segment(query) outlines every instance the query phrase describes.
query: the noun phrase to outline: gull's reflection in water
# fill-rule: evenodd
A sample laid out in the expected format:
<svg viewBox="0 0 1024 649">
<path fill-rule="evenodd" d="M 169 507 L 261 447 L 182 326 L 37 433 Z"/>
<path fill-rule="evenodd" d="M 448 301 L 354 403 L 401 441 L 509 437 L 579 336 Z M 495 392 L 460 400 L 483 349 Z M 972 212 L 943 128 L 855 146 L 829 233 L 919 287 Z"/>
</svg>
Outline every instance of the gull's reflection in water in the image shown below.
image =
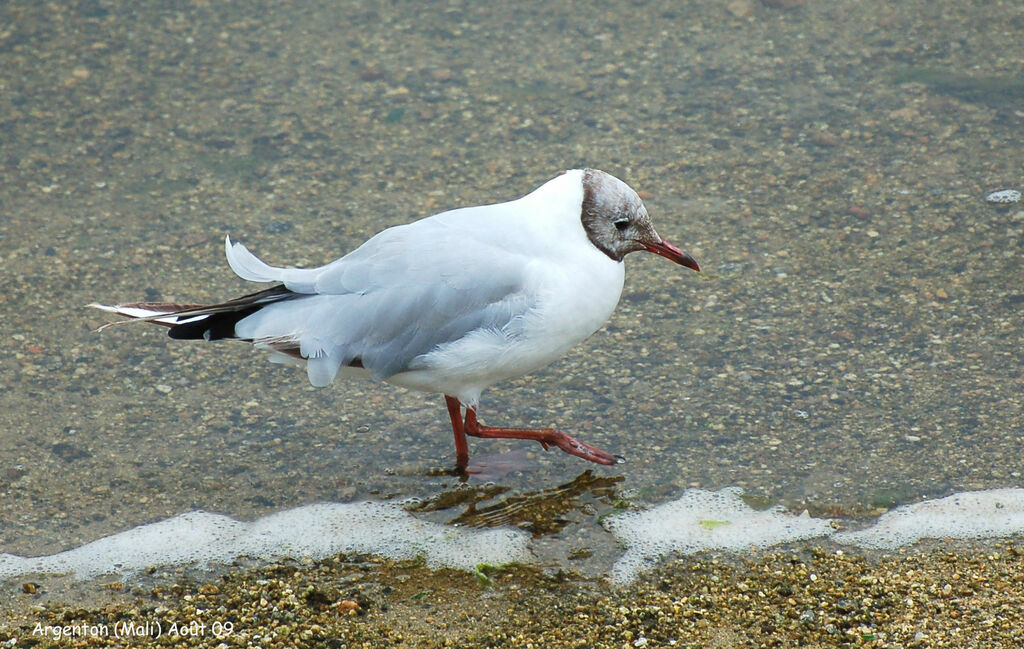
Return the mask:
<svg viewBox="0 0 1024 649">
<path fill-rule="evenodd" d="M 616 485 L 623 480 L 623 476 L 599 476 L 587 469 L 571 481 L 558 486 L 534 491 L 520 492 L 505 496 L 511 488 L 492 482 L 474 486 L 464 484 L 408 508 L 412 511 L 439 511 L 459 507 L 464 511 L 448 522 L 452 525 L 476 527 L 494 527 L 510 525 L 529 531 L 535 538 L 558 532 L 572 521 L 572 514 L 578 512 L 584 515 L 595 515 L 599 506 L 613 507 L 616 497 Z"/>
</svg>

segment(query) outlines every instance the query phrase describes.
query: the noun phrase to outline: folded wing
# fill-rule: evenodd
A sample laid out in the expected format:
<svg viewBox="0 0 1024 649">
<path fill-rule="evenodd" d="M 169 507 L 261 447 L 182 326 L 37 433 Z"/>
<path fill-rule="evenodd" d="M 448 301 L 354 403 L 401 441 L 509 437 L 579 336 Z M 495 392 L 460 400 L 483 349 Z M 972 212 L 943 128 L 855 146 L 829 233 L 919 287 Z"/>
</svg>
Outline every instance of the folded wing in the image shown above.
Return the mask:
<svg viewBox="0 0 1024 649">
<path fill-rule="evenodd" d="M 497 243 L 486 243 L 437 217 L 385 230 L 345 257 L 316 269 L 277 268 L 264 263 L 241 244 L 225 240 L 228 263 L 241 278 L 257 282 L 282 282 L 280 286 L 216 305 L 154 305 L 144 303 L 101 308 L 132 318 L 152 321 L 170 327 L 169 335 L 175 338 L 240 339 L 295 361 L 304 359 L 311 384 L 318 386 L 328 385 L 343 366 L 363 367 L 380 380 L 414 367 L 416 359 L 476 330 L 491 330 L 514 338 L 522 317 L 534 304 L 522 287 L 527 260 Z"/>
</svg>

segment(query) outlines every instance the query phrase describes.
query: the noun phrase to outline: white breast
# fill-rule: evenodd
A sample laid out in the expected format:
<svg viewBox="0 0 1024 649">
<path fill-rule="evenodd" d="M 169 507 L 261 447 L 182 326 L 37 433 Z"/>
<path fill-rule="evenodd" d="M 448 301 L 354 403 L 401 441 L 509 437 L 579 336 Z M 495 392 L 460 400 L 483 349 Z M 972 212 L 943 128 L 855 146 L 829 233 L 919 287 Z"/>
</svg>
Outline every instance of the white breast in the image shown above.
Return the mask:
<svg viewBox="0 0 1024 649">
<path fill-rule="evenodd" d="M 603 259 L 595 259 L 596 263 L 573 269 L 562 267 L 546 269 L 545 278 L 536 288 L 539 293 L 537 307 L 500 330 L 477 330 L 422 357 L 416 369 L 389 377 L 388 382 L 408 388 L 457 396 L 465 404 L 476 405 L 483 390 L 498 382 L 533 372 L 550 364 L 599 329 L 612 313 L 619 299 L 624 279 L 623 265 L 599 253 Z"/>
<path fill-rule="evenodd" d="M 415 389 L 450 394 L 470 405 L 476 404 L 483 389 L 500 381 L 532 372 L 549 364 L 595 332 L 605 323 L 618 303 L 624 282 L 624 266 L 597 249 L 586 235 L 579 217 L 583 191 L 566 191 L 565 187 L 580 186 L 574 171 L 557 178 L 564 186 L 557 198 L 564 203 L 562 209 L 552 210 L 552 194 L 537 196 L 536 205 L 529 201 L 549 185 L 524 198 L 514 211 L 518 224 L 517 237 L 528 235 L 531 247 L 530 261 L 523 267 L 523 289 L 530 297 L 534 307 L 499 330 L 477 330 L 418 359 L 415 369 L 390 377 L 389 382 Z M 533 209 L 542 209 L 551 216 L 523 219 Z"/>
</svg>

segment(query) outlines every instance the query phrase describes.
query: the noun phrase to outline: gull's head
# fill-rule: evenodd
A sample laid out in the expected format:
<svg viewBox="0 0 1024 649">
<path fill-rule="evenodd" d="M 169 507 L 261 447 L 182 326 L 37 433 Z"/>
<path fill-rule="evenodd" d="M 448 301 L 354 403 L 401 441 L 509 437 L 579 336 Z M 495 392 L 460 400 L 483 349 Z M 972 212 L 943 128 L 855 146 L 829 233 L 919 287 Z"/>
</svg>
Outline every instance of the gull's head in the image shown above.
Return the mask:
<svg viewBox="0 0 1024 649">
<path fill-rule="evenodd" d="M 700 270 L 696 261 L 689 255 L 659 236 L 651 223 L 650 218 L 642 201 L 635 191 L 618 178 L 599 170 L 585 169 L 583 173 L 583 195 L 581 221 L 590 240 L 597 248 L 616 261 L 622 261 L 625 255 L 631 252 L 645 250 L 657 254 L 696 271 Z"/>
</svg>

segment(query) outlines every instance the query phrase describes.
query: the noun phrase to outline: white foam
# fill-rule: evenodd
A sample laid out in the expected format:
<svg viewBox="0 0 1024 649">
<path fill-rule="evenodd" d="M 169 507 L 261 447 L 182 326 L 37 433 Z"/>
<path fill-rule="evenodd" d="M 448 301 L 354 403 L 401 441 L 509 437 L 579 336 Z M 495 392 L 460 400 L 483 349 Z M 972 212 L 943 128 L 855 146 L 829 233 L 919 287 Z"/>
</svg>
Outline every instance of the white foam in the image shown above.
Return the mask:
<svg viewBox="0 0 1024 649">
<path fill-rule="evenodd" d="M 151 566 L 225 563 L 243 555 L 267 562 L 286 557 L 320 559 L 343 553 L 365 553 L 399 560 L 423 557 L 430 568 L 447 567 L 472 571 L 480 563 L 500 564 L 529 561 L 528 534 L 511 528 L 468 530 L 417 519 L 402 509 L 400 503 L 363 502 L 348 504 L 315 504 L 273 514 L 250 523 L 238 521 L 227 516 L 195 511 L 109 536 L 68 551 L 41 557 L 23 557 L 0 553 L 0 579 L 30 573 L 71 573 L 83 579 L 110 573 L 129 574 L 139 572 Z"/>
<path fill-rule="evenodd" d="M 743 491 L 738 488 L 728 488 L 715 492 L 697 489 L 689 489 L 677 500 L 643 511 L 626 513 L 605 519 L 604 524 L 628 550 L 614 565 L 611 574 L 612 582 L 625 583 L 633 580 L 638 573 L 671 552 L 687 554 L 705 550 L 742 550 L 767 547 L 786 542 L 828 535 L 833 531 L 828 520 L 811 518 L 806 512 L 799 516 L 788 513 L 780 506 L 759 512 L 745 504 L 739 496 Z"/>
<path fill-rule="evenodd" d="M 471 571 L 480 563 L 530 562 L 529 535 L 513 528 L 478 530 L 453 527 L 418 519 L 403 509 L 401 503 L 366 502 L 349 504 L 315 504 L 273 514 L 250 523 L 199 510 L 109 536 L 65 552 L 37 558 L 0 554 L 0 579 L 32 573 L 69 573 L 83 579 L 105 574 L 132 574 L 153 566 L 202 565 L 230 562 L 243 555 L 266 562 L 287 557 L 320 559 L 343 553 L 369 554 L 399 560 L 423 557 L 430 568 L 447 567 Z M 631 581 L 641 572 L 669 553 L 692 553 L 705 550 L 741 551 L 766 548 L 782 543 L 827 536 L 840 543 L 869 548 L 893 549 L 926 538 L 976 539 L 1024 534 L 1024 489 L 1013 488 L 959 493 L 945 498 L 903 506 L 882 515 L 874 525 L 860 531 L 834 533 L 829 520 L 791 514 L 780 506 L 759 512 L 743 503 L 738 487 L 712 491 L 689 489 L 677 500 L 644 511 L 630 512 L 607 518 L 603 524 L 627 550 L 612 568 L 611 579 L 620 584 Z"/>
<path fill-rule="evenodd" d="M 837 533 L 832 537 L 836 542 L 868 548 L 893 549 L 926 538 L 970 539 L 1007 536 L 1024 533 L 1024 489 L 1008 488 L 1002 489 L 959 493 L 943 498 L 902 506 L 883 514 L 873 526 L 863 530 Z"/>
</svg>

